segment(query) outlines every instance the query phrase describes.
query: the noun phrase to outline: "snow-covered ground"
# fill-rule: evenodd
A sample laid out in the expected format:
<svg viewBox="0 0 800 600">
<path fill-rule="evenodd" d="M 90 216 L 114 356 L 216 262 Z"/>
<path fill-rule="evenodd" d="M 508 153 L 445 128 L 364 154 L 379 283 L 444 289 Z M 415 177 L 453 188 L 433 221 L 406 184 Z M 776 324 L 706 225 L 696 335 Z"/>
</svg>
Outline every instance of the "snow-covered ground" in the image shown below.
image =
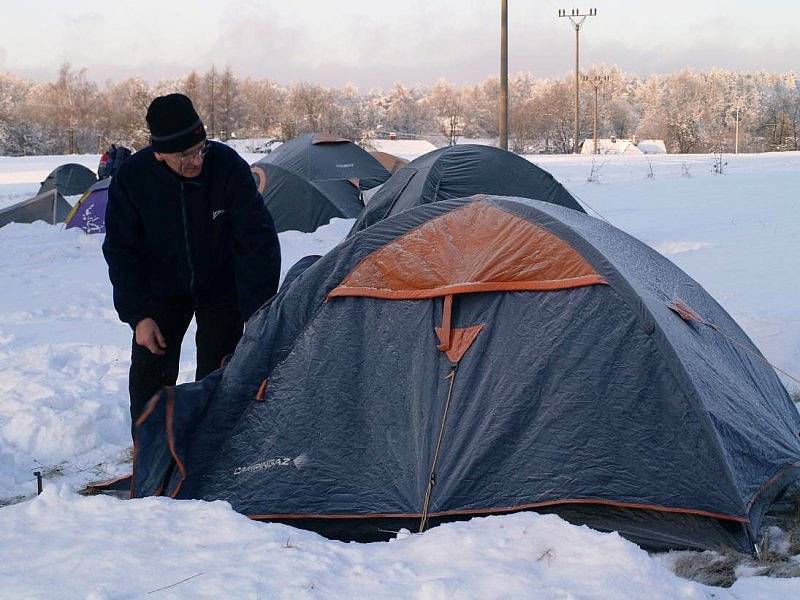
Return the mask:
<svg viewBox="0 0 800 600">
<path fill-rule="evenodd" d="M 0 227 L 0 506 L 35 494 L 34 469 L 45 473 L 45 494 L 0 509 L 0 598 L 58 598 L 337 597 L 496 598 L 800 598 L 800 581 L 743 577 L 728 591 L 679 579 L 669 570 L 669 558 L 651 557 L 620 537 L 566 524 L 556 517 L 526 514 L 480 519 L 438 527 L 422 535 L 402 535 L 392 542 L 366 545 L 338 543 L 282 525 L 251 522 L 222 503 L 178 502 L 160 498 L 131 501 L 76 496 L 74 490 L 87 482 L 129 470 L 127 386 L 131 330 L 116 320 L 101 250 L 102 238 L 39 223 Z M 713 156 L 603 157 L 595 161 L 594 182 L 586 182 L 592 168 L 592 157 L 534 156 L 530 159 L 551 172 L 587 205 L 613 223 L 658 249 L 706 287 L 734 316 L 774 364 L 794 374 L 800 373 L 800 255 L 800 153 L 727 156 L 724 175 L 712 174 Z M 64 161 L 96 167 L 98 156 L 13 158 L 0 157 L 0 208 L 33 195 L 46 175 Z M 302 255 L 327 252 L 346 234 L 352 222 L 340 219 L 312 234 L 281 233 L 284 273 Z M 185 344 L 180 380 L 191 379 L 194 362 L 192 343 Z M 261 156 L 248 154 L 248 163 Z"/>
<path fill-rule="evenodd" d="M 448 600 L 453 599 L 640 599 L 655 600 L 702 599 L 728 600 L 797 598 L 800 582 L 793 579 L 742 578 L 729 590 L 704 586 L 678 578 L 664 564 L 615 534 L 604 534 L 568 524 L 556 516 L 528 513 L 479 519 L 437 527 L 421 535 L 401 534 L 391 542 L 367 544 L 333 542 L 311 533 L 278 524 L 256 523 L 232 511 L 225 502 L 175 501 L 159 498 L 125 501 L 101 497 L 86 498 L 52 487 L 37 499 L 0 510 L 0 529 L 4 538 L 0 550 L 0 598 L 84 598 L 88 600 L 109 600 L 137 598 L 325 599 L 336 598 Z"/>
</svg>

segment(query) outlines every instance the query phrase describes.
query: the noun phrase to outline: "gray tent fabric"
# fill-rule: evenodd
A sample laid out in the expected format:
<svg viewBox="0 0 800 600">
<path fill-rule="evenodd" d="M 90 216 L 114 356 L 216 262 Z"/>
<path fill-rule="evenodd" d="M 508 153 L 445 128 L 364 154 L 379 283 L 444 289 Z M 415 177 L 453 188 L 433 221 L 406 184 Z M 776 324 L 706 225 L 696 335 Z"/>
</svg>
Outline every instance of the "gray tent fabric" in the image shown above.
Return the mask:
<svg viewBox="0 0 800 600">
<path fill-rule="evenodd" d="M 312 232 L 334 218 L 356 218 L 363 209 L 359 188 L 348 180 L 336 180 L 312 182 L 302 176 L 280 166 L 261 160 L 251 165 L 251 170 L 256 181 L 257 187 L 274 222 L 277 232 L 294 231 Z"/>
<path fill-rule="evenodd" d="M 61 222 L 71 210 L 71 206 L 66 201 L 58 190 L 54 189 L 41 193 L 32 198 L 0 210 L 0 227 L 12 222 L 23 223 L 30 223 L 40 220 L 53 224 Z"/>
<path fill-rule="evenodd" d="M 800 416 L 778 378 L 736 322 L 693 280 L 656 251 L 603 221 L 551 203 L 521 198 L 478 196 L 426 204 L 394 215 L 356 234 L 308 267 L 252 317 L 232 358 L 214 378 L 167 389 L 156 396 L 138 430 L 133 497 L 156 494 L 230 502 L 234 509 L 256 519 L 289 523 L 341 540 L 386 540 L 399 526 L 415 530 L 450 520 L 528 510 L 546 511 L 601 530 L 614 530 L 650 548 L 732 548 L 752 553 L 763 515 L 776 495 L 797 479 L 800 465 Z M 560 268 L 574 287 L 546 277 L 538 289 L 514 287 L 517 273 Z M 542 242 L 519 249 L 525 236 L 510 237 L 511 226 L 536 234 Z M 401 296 L 383 281 L 410 288 Z M 572 258 L 552 260 L 551 247 Z M 445 287 L 432 288 L 427 280 L 444 281 Z M 514 269 L 502 261 L 514 255 Z"/>
<path fill-rule="evenodd" d="M 370 189 L 384 182 L 390 177 L 390 173 L 374 158 L 365 150 L 346 139 L 319 133 L 307 133 L 287 141 L 265 157 L 263 161 L 282 167 L 315 183 L 334 180 L 351 180 L 362 190 Z"/>
<path fill-rule="evenodd" d="M 387 217 L 422 204 L 478 194 L 491 194 L 530 198 L 553 203 L 585 213 L 575 198 L 547 172 L 525 159 L 511 152 L 485 145 L 464 144 L 445 147 L 425 154 L 397 170 L 375 195 L 370 198 L 365 209 L 352 229 L 351 235 Z"/>
<path fill-rule="evenodd" d="M 68 163 L 55 168 L 42 183 L 38 193 L 40 194 L 53 189 L 57 189 L 63 196 L 70 196 L 84 194 L 97 180 L 95 173 L 86 167 L 76 163 Z"/>
</svg>

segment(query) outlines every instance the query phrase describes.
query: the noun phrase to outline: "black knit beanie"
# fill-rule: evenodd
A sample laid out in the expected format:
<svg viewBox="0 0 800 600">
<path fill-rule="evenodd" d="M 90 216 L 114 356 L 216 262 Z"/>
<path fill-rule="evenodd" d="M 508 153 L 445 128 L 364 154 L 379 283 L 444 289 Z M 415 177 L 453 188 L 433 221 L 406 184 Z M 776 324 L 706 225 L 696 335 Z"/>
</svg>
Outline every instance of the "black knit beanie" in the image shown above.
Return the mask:
<svg viewBox="0 0 800 600">
<path fill-rule="evenodd" d="M 151 102 L 147 112 L 146 119 L 150 133 L 151 145 L 156 152 L 165 153 L 174 153 L 186 150 L 197 144 L 206 138 L 206 134 L 202 121 L 194 108 L 190 99 L 182 94 L 175 93 L 158 97 Z"/>
</svg>

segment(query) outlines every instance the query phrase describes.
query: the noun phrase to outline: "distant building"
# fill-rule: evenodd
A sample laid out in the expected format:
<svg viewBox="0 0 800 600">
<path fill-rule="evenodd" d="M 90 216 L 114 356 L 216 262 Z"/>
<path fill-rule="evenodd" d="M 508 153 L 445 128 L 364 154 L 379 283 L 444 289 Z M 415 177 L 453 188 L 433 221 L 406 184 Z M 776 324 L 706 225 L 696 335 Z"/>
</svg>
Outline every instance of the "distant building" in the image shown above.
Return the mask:
<svg viewBox="0 0 800 600">
<path fill-rule="evenodd" d="M 597 141 L 598 152 L 595 152 L 593 139 L 585 139 L 582 145 L 581 154 L 640 154 L 643 152 L 637 148 L 632 139 L 610 138 L 599 138 Z"/>
<path fill-rule="evenodd" d="M 460 145 L 461 144 L 473 144 L 490 146 L 497 147 L 498 145 L 498 138 L 475 138 L 459 137 L 456 143 Z"/>
<path fill-rule="evenodd" d="M 627 139 L 612 137 L 610 138 L 601 138 L 597 140 L 598 154 L 663 154 L 667 153 L 664 140 L 639 140 L 635 137 L 632 139 Z M 594 139 L 585 139 L 582 145 L 581 154 L 594 154 Z"/>
<path fill-rule="evenodd" d="M 649 139 L 647 140 L 640 140 L 637 144 L 637 148 L 645 154 L 666 154 L 667 152 L 664 140 L 654 139 Z"/>
<path fill-rule="evenodd" d="M 269 153 L 280 145 L 282 141 L 271 138 L 246 138 L 238 139 L 233 137 L 224 142 L 230 147 L 241 153 L 250 153 L 265 154 Z"/>
<path fill-rule="evenodd" d="M 377 151 L 393 155 L 407 160 L 411 160 L 436 149 L 435 145 L 428 141 L 419 139 L 415 140 L 393 139 L 371 139 L 368 143 L 369 147 Z"/>
</svg>

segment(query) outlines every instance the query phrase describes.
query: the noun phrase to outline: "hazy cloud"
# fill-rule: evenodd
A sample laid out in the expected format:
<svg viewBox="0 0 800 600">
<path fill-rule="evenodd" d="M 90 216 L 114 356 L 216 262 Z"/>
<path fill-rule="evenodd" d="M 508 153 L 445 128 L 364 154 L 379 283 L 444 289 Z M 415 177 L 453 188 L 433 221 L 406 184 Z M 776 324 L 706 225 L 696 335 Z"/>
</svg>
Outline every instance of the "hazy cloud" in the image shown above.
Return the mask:
<svg viewBox="0 0 800 600">
<path fill-rule="evenodd" d="M 193 69 L 231 66 L 238 75 L 273 79 L 282 83 L 304 80 L 339 86 L 350 81 L 362 88 L 390 86 L 393 82 L 430 83 L 443 77 L 456 83 L 477 82 L 499 71 L 499 3 L 485 0 L 408 0 L 398 3 L 357 0 L 336 3 L 325 0 L 222 0 L 201 6 L 191 0 L 139 0 L 135 3 L 109 3 L 99 12 L 95 1 L 75 0 L 69 4 L 40 0 L 46 6 L 13 3 L 5 10 L 0 32 L 7 53 L 0 53 L 0 67 L 37 78 L 52 78 L 62 60 L 87 69 L 94 80 L 119 79 L 135 75 L 151 80 L 181 76 Z M 798 67 L 800 44 L 792 25 L 800 15 L 800 3 L 764 0 L 757 7 L 743 0 L 701 3 L 679 0 L 658 7 L 638 0 L 596 0 L 599 16 L 588 21 L 581 35 L 581 64 L 614 64 L 631 73 L 672 72 L 686 67 L 784 71 Z M 511 3 L 509 30 L 509 65 L 512 72 L 529 71 L 538 77 L 559 76 L 574 69 L 574 33 L 567 20 L 557 18 L 555 4 L 548 2 Z M 776 22 L 766 13 L 779 8 L 784 18 Z"/>
</svg>

